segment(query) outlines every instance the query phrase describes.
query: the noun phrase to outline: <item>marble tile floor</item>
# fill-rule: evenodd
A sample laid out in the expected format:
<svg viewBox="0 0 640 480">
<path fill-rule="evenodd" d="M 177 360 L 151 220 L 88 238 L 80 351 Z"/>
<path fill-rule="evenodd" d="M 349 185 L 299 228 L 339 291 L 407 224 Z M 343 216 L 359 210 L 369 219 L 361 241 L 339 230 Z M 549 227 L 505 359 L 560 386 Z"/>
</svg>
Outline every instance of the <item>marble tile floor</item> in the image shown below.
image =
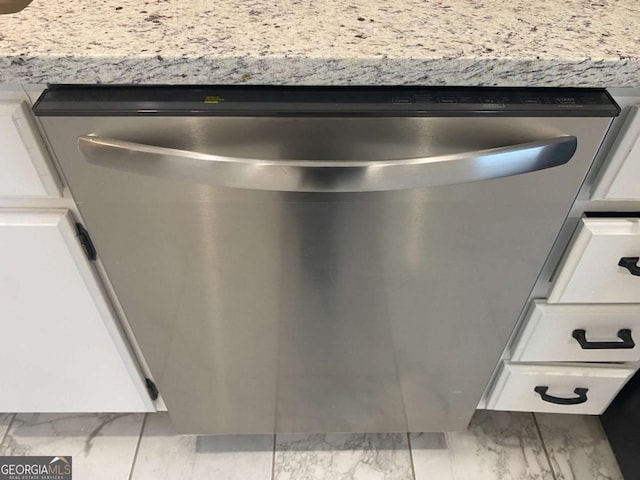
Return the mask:
<svg viewBox="0 0 640 480">
<path fill-rule="evenodd" d="M 60 455 L 73 456 L 74 480 L 163 480 L 167 479 L 264 480 L 564 480 L 623 480 L 597 417 L 503 412 L 477 411 L 468 430 L 463 432 L 407 434 L 364 434 L 209 436 L 192 437 L 176 435 L 167 414 L 82 414 L 72 415 L 50 414 L 0 414 L 0 455 Z"/>
</svg>

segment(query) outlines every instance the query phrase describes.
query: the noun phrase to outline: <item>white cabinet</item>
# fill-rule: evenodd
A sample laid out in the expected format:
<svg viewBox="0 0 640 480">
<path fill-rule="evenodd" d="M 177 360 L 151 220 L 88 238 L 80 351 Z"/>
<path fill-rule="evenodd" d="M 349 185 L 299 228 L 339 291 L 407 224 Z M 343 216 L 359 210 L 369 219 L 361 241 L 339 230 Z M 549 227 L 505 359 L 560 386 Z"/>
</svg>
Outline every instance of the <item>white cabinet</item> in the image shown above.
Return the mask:
<svg viewBox="0 0 640 480">
<path fill-rule="evenodd" d="M 602 171 L 592 194 L 592 198 L 608 200 L 640 200 L 640 106 L 635 106 L 630 108 L 629 114 L 613 148 L 610 153 L 606 166 Z"/>
<path fill-rule="evenodd" d="M 525 322 L 516 338 L 508 361 L 503 361 L 484 403 L 486 409 L 585 414 L 601 414 L 636 370 L 640 355 L 640 346 L 635 344 L 640 338 L 640 218 L 612 216 L 588 216 L 582 218 L 555 276 L 555 280 L 547 299 L 534 299 L 525 317 Z M 568 362 L 595 362 L 577 364 Z"/>
<path fill-rule="evenodd" d="M 142 378 L 124 341 L 92 266 L 85 256 L 70 214 L 64 210 L 0 210 L 0 330 L 2 338 L 0 349 L 0 411 L 15 412 L 141 412 L 154 410 Z"/>
<path fill-rule="evenodd" d="M 60 195 L 60 183 L 57 175 L 52 167 L 44 146 L 28 108 L 24 102 L 16 100 L 0 101 L 0 198 L 7 197 L 56 197 Z"/>
<path fill-rule="evenodd" d="M 640 266 L 637 261 L 640 256 L 640 218 L 583 218 L 557 276 L 552 290 L 548 298 L 548 303 L 640 303 Z"/>
</svg>

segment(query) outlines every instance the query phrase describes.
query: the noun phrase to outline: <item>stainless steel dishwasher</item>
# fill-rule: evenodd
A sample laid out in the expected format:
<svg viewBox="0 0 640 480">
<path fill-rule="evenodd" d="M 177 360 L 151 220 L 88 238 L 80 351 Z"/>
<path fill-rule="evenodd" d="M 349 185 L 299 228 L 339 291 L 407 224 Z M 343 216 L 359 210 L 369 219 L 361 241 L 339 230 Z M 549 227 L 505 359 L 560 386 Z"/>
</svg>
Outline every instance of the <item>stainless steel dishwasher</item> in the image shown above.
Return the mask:
<svg viewBox="0 0 640 480">
<path fill-rule="evenodd" d="M 181 433 L 204 434 L 291 432 L 354 432 L 445 431 L 465 428 L 479 400 L 617 108 L 603 90 L 455 88 L 223 87 L 101 87 L 51 86 L 34 107 L 116 293 L 176 425 Z"/>
</svg>

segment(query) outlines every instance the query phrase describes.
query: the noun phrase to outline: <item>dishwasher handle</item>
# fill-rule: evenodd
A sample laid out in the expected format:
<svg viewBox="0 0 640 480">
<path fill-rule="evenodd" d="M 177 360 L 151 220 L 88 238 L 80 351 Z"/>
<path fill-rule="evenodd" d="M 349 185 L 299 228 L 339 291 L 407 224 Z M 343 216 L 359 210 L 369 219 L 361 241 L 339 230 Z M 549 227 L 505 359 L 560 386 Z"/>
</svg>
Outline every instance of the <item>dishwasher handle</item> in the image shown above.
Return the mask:
<svg viewBox="0 0 640 480">
<path fill-rule="evenodd" d="M 380 160 L 271 160 L 228 157 L 148 145 L 94 136 L 80 136 L 78 142 L 80 151 L 89 163 L 121 171 L 194 183 L 258 190 L 308 192 L 357 192 L 382 191 L 451 185 L 518 175 L 563 165 L 571 159 L 577 148 L 576 136 L 563 135 L 557 137 L 502 147 L 445 155 L 415 158 Z"/>
</svg>

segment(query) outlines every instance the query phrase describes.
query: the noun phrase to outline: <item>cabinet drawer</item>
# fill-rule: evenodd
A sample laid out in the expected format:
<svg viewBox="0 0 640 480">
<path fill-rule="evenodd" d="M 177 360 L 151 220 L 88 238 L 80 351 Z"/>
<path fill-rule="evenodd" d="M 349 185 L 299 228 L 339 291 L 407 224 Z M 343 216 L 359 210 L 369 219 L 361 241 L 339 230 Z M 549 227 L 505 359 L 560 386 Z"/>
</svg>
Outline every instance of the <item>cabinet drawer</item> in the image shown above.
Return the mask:
<svg viewBox="0 0 640 480">
<path fill-rule="evenodd" d="M 630 109 L 628 117 L 616 141 L 616 145 L 612 148 L 606 165 L 600 174 L 591 197 L 595 199 L 618 200 L 640 200 L 640 106 L 635 106 Z"/>
<path fill-rule="evenodd" d="M 525 326 L 519 337 L 511 357 L 512 361 L 539 362 L 568 361 L 579 362 L 624 362 L 640 360 L 640 339 L 640 304 L 588 304 L 584 305 L 566 304 L 550 305 L 543 301 L 536 300 L 529 310 Z"/>
<path fill-rule="evenodd" d="M 626 382 L 635 372 L 633 368 L 574 365 L 561 366 L 557 365 L 505 363 L 488 399 L 486 409 L 493 410 L 586 414 L 601 414 Z"/>
<path fill-rule="evenodd" d="M 60 196 L 60 184 L 58 176 L 52 168 L 39 134 L 31 117 L 31 113 L 25 103 L 18 101 L 0 101 L 0 166 L 0 197 L 55 197 Z"/>
<path fill-rule="evenodd" d="M 548 299 L 548 303 L 640 303 L 640 268 L 637 261 L 640 256 L 640 218 L 583 218 L 557 276 L 556 280 Z"/>
</svg>

